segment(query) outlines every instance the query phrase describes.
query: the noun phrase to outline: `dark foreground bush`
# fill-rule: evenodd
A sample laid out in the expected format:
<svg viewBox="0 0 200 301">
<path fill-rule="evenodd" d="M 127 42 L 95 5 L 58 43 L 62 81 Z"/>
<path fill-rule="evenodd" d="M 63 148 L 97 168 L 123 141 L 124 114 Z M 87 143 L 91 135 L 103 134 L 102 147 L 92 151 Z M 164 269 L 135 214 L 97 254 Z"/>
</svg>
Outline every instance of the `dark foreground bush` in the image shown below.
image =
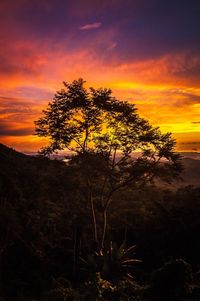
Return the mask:
<svg viewBox="0 0 200 301">
<path fill-rule="evenodd" d="M 54 288 L 45 294 L 44 301 L 62 301 L 66 300 L 71 301 L 127 301 L 135 300 L 142 301 L 140 297 L 142 290 L 141 286 L 136 283 L 135 281 L 131 280 L 122 280 L 115 284 L 112 283 L 107 280 L 101 278 L 100 273 L 96 273 L 96 274 L 92 280 L 86 282 L 77 288 L 73 288 L 70 282 L 64 279 L 59 279 L 54 281 Z"/>
<path fill-rule="evenodd" d="M 166 263 L 159 269 L 153 272 L 152 278 L 150 284 L 145 293 L 145 295 L 149 300 L 156 301 L 156 300 L 177 301 L 184 300 L 187 296 L 190 290 L 190 283 L 192 279 L 192 272 L 191 267 L 188 263 L 181 259 L 176 259 L 178 260 L 173 260 Z"/>
</svg>

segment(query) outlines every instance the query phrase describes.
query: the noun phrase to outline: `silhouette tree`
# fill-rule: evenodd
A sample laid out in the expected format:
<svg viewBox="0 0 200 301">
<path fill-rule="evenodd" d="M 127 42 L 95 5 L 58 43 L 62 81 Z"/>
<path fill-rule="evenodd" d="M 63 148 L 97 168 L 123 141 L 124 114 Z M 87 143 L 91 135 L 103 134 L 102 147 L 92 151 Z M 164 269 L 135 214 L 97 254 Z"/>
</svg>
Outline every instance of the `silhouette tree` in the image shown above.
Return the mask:
<svg viewBox="0 0 200 301">
<path fill-rule="evenodd" d="M 70 159 L 69 163 L 74 165 L 77 172 L 82 179 L 83 196 L 91 205 L 94 229 L 94 237 L 100 248 L 104 247 L 106 233 L 108 209 L 116 192 L 130 186 L 137 189 L 157 178 L 170 182 L 174 177 L 178 176 L 181 169 L 180 157 L 174 150 L 175 146 L 175 142 L 170 133 L 162 134 L 158 128 L 153 127 L 144 119 L 139 116 L 134 105 L 125 101 L 121 101 L 112 96 L 111 90 L 102 88 L 98 89 L 90 88 L 89 91 L 84 88 L 84 82 L 82 78 L 71 83 L 64 82 L 64 89 L 56 93 L 54 99 L 43 112 L 43 116 L 36 123 L 36 134 L 42 137 L 44 136 L 49 138 L 50 144 L 41 150 L 41 154 L 48 155 L 59 150 L 68 149 L 70 152 Z M 102 219 L 96 216 L 97 207 L 102 215 Z M 102 223 L 102 227 L 97 227 L 97 218 Z"/>
</svg>

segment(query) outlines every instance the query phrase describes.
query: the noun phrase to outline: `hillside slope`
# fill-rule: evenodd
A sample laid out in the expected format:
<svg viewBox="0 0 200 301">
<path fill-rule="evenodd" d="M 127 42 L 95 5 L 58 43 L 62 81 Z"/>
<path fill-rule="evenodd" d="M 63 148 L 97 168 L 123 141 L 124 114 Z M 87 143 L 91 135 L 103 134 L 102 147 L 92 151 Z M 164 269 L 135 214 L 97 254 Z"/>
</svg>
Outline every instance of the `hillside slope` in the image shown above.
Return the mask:
<svg viewBox="0 0 200 301">
<path fill-rule="evenodd" d="M 61 194 L 65 194 L 69 191 L 71 183 L 70 182 L 69 172 L 63 162 L 55 160 L 50 160 L 46 158 L 42 158 L 30 156 L 20 153 L 0 143 L 0 194 L 10 198 L 17 197 L 27 199 L 31 198 L 32 199 L 36 198 L 37 199 L 41 197 L 44 198 L 46 197 L 51 200 L 55 200 L 59 197 L 62 197 Z"/>
<path fill-rule="evenodd" d="M 184 167 L 184 170 L 182 176 L 183 180 L 182 185 L 189 185 L 200 186 L 200 160 L 189 158 L 183 158 L 182 162 Z"/>
<path fill-rule="evenodd" d="M 13 193 L 21 194 L 21 196 L 26 198 L 30 196 L 37 198 L 41 196 L 56 200 L 61 194 L 65 194 L 69 192 L 74 184 L 73 185 L 72 175 L 70 172 L 70 168 L 65 165 L 61 160 L 52 160 L 45 158 L 41 158 L 34 156 L 26 155 L 9 148 L 2 144 L 0 144 L 0 192 L 9 195 Z M 184 169 L 183 173 L 181 175 L 181 180 L 175 180 L 172 185 L 166 185 L 169 189 L 171 188 L 175 189 L 180 187 L 189 185 L 200 186 L 200 160 L 187 157 L 183 157 L 182 162 Z"/>
</svg>

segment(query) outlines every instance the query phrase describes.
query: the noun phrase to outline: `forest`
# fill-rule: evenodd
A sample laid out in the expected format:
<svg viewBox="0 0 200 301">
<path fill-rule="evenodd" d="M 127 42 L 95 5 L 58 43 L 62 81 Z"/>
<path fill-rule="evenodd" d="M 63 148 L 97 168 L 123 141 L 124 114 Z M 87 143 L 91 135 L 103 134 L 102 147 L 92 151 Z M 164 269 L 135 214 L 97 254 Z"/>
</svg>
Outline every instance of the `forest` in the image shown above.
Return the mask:
<svg viewBox="0 0 200 301">
<path fill-rule="evenodd" d="M 200 242 L 199 238 L 200 220 L 200 186 L 197 179 L 194 185 L 189 185 L 183 178 L 185 165 L 188 161 L 175 151 L 176 142 L 169 133 L 162 134 L 159 129 L 152 126 L 145 120 L 139 116 L 134 105 L 115 99 L 109 89 L 86 89 L 84 80 L 80 79 L 69 83 L 64 82 L 64 88 L 57 92 L 40 119 L 35 122 L 37 136 L 49 138 L 50 144 L 42 149 L 36 156 L 25 155 L 0 143 L 0 296 L 0 300 L 38 301 L 91 300 L 114 300 L 161 301 L 200 300 Z M 66 160 L 53 159 L 52 154 L 68 149 Z M 196 179 L 200 172 L 198 168 Z"/>
</svg>

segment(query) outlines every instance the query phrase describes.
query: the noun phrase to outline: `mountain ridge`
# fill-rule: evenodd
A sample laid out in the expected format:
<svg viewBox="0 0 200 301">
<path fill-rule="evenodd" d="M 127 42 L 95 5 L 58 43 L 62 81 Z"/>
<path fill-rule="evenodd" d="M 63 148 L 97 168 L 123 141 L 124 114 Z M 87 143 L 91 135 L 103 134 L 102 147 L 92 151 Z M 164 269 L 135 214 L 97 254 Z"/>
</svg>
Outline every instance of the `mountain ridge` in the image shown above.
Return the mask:
<svg viewBox="0 0 200 301">
<path fill-rule="evenodd" d="M 0 143 L 0 153 L 1 175 L 2 173 L 6 176 L 17 176 L 18 172 L 20 175 L 20 169 L 26 169 L 26 174 L 27 172 L 30 177 L 29 172 L 29 168 L 31 173 L 33 173 L 33 176 L 37 177 L 37 174 L 45 174 L 49 171 L 51 174 L 51 169 L 55 169 L 59 173 L 58 169 L 60 167 L 56 165 L 64 166 L 64 163 L 62 161 L 65 157 L 65 155 L 57 155 L 52 158 L 54 160 L 46 159 L 42 160 L 34 154 L 30 155 L 19 152 Z M 184 186 L 190 185 L 195 186 L 200 186 L 200 160 L 198 156 L 200 153 L 193 153 L 195 152 L 190 153 L 181 153 L 182 157 L 182 162 L 184 169 L 181 175 L 181 180 L 177 179 L 173 181 L 173 185 L 177 188 Z M 168 184 L 167 187 L 171 187 Z"/>
</svg>

